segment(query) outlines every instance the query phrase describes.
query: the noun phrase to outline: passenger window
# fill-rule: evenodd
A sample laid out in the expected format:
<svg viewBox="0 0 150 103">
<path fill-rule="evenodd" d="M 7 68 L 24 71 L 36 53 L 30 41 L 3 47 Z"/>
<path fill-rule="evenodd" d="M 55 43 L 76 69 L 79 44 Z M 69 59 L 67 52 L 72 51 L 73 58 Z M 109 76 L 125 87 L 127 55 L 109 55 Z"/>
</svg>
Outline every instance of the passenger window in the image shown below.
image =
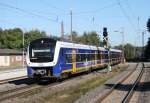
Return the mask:
<svg viewBox="0 0 150 103">
<path fill-rule="evenodd" d="M 66 54 L 66 63 L 72 63 L 72 54 Z"/>
</svg>

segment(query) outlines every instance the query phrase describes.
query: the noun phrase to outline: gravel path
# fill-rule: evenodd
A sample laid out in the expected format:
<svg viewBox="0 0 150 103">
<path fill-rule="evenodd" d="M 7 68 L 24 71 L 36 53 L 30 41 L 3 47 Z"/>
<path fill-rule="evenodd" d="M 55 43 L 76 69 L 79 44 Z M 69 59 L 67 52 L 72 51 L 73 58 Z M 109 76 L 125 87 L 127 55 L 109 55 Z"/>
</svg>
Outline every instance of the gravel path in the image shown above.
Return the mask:
<svg viewBox="0 0 150 103">
<path fill-rule="evenodd" d="M 141 87 L 137 90 L 136 91 L 135 93 L 139 92 L 138 98 L 136 98 L 134 97 L 136 96 L 133 96 L 134 100 L 133 99 L 132 99 L 131 103 L 133 103 L 133 101 L 135 101 L 135 98 L 137 100 L 135 103 L 150 103 L 150 63 L 145 63 L 145 68 L 146 66 L 144 74 L 142 81 L 141 81 L 139 86 Z"/>
<path fill-rule="evenodd" d="M 109 92 L 111 87 L 105 86 L 108 84 L 114 84 L 115 86 L 115 82 L 116 83 L 122 79 L 132 71 L 132 68 L 133 70 L 136 66 L 136 63 L 131 63 L 129 67 L 126 69 L 128 70 L 126 70 L 118 75 L 117 75 L 111 79 L 107 81 L 104 85 L 98 87 L 93 90 L 90 91 L 85 94 L 86 95 L 80 96 L 82 97 L 74 102 L 76 103 L 93 103 L 97 101 L 102 95 L 108 92 Z"/>
<path fill-rule="evenodd" d="M 141 71 L 141 68 L 137 68 L 133 73 L 132 75 L 131 75 L 122 83 L 116 88 L 114 89 L 112 93 L 101 102 L 102 103 L 121 103 L 124 98 L 127 94 L 130 89 L 131 89 L 132 85 L 132 83 L 133 85 L 139 75 Z"/>
</svg>

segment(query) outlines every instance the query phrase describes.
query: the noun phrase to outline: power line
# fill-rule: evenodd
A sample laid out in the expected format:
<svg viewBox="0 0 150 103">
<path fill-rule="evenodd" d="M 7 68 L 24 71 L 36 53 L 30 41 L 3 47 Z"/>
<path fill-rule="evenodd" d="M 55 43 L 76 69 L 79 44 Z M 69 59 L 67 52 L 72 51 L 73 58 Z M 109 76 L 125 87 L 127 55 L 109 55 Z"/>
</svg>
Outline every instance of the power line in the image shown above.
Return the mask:
<svg viewBox="0 0 150 103">
<path fill-rule="evenodd" d="M 129 0 L 126 0 L 126 4 L 128 7 L 130 13 L 131 11 L 132 16 L 136 18 L 137 17 L 134 13 L 132 8 L 128 1 Z"/>
<path fill-rule="evenodd" d="M 124 15 L 126 19 L 127 19 L 129 23 L 134 29 L 136 32 L 136 30 L 135 26 L 130 18 L 127 14 L 123 7 L 122 6 L 119 0 L 116 0 L 120 8 L 120 9 Z"/>
<path fill-rule="evenodd" d="M 61 8 L 55 6 L 49 3 L 44 0 L 40 0 L 45 6 L 56 9 L 60 11 L 66 12 L 65 11 L 65 10 Z"/>
<path fill-rule="evenodd" d="M 0 3 L 0 6 L 3 6 L 9 8 L 14 9 L 18 11 L 20 11 L 27 14 L 37 17 L 42 18 L 46 20 L 51 21 L 58 23 L 57 21 L 52 19 L 38 14 L 31 12 L 25 10 L 17 7 L 14 7 L 14 6 L 2 3 Z"/>
<path fill-rule="evenodd" d="M 75 15 L 90 14 L 97 13 L 103 10 L 108 8 L 112 8 L 112 7 L 117 5 L 119 3 L 114 2 L 116 3 L 108 4 L 110 5 L 105 5 L 105 6 L 94 10 L 88 11 L 84 11 L 75 13 Z"/>
<path fill-rule="evenodd" d="M 134 13 L 132 8 L 129 2 L 127 1 L 129 0 L 126 0 L 125 4 L 127 5 L 128 10 L 131 14 L 132 17 L 135 18 L 135 22 L 137 25 L 137 29 L 139 32 L 140 27 L 139 29 L 139 17 L 134 14 L 136 13 Z M 138 24 L 137 22 L 138 19 Z M 137 18 L 137 19 L 136 20 L 136 18 Z"/>
</svg>

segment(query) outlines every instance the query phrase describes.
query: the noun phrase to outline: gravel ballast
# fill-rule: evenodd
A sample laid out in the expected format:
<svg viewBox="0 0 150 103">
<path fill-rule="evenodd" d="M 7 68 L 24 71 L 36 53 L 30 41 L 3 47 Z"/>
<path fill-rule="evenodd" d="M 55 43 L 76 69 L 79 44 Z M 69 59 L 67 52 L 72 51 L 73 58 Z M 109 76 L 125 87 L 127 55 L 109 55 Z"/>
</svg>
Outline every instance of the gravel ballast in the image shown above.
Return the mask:
<svg viewBox="0 0 150 103">
<path fill-rule="evenodd" d="M 80 98 L 73 103 L 95 103 L 99 98 L 105 94 L 110 91 L 111 88 L 106 86 L 106 84 L 114 84 L 115 85 L 116 84 L 129 74 L 136 66 L 137 65 L 133 63 L 133 64 L 130 65 L 126 70 L 115 76 L 111 79 L 110 79 L 107 81 L 102 85 L 96 88 L 95 89 L 88 92 Z"/>
</svg>

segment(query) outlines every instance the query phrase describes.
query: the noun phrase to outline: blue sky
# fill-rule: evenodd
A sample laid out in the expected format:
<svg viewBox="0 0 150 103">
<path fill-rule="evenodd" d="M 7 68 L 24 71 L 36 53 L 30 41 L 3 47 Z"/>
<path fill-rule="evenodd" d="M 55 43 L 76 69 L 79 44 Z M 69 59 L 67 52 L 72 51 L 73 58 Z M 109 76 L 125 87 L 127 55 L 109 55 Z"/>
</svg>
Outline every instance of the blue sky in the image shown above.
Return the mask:
<svg viewBox="0 0 150 103">
<path fill-rule="evenodd" d="M 37 29 L 46 31 L 49 36 L 50 34 L 60 36 L 60 23 L 63 19 L 64 24 L 64 28 L 65 34 L 71 33 L 70 32 L 70 17 L 69 13 L 71 9 L 73 13 L 73 30 L 77 31 L 80 35 L 81 34 L 85 31 L 94 31 L 98 32 L 101 36 L 102 38 L 102 31 L 103 27 L 107 27 L 108 29 L 110 42 L 112 46 L 120 44 L 122 41 L 122 35 L 118 32 L 113 32 L 116 31 L 121 31 L 123 27 L 124 31 L 125 39 L 125 43 L 130 43 L 135 45 L 141 46 L 141 31 L 146 30 L 146 23 L 148 19 L 150 16 L 150 0 L 0 0 L 0 27 L 4 29 L 9 28 L 19 27 L 26 31 L 33 29 Z M 146 43 L 148 39 L 149 33 L 145 34 L 145 43 Z M 18 8 L 25 11 L 22 12 L 17 10 Z M 139 18 L 139 27 L 138 24 L 138 16 Z"/>
</svg>

